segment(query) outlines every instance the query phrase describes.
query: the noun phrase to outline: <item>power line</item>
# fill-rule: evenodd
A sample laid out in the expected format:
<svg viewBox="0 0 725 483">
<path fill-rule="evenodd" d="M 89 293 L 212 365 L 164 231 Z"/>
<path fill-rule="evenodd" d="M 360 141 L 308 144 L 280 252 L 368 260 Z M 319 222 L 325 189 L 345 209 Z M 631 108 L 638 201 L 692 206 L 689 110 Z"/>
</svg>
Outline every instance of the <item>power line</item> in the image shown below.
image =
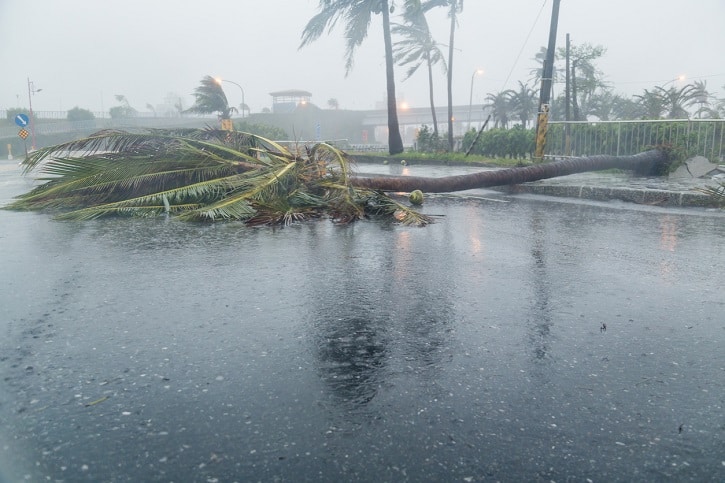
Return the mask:
<svg viewBox="0 0 725 483">
<path fill-rule="evenodd" d="M 667 79 L 647 80 L 625 81 L 620 81 L 616 84 L 651 84 L 661 82 L 666 82 L 672 80 L 671 78 Z M 708 78 L 715 77 L 720 77 L 725 76 L 725 72 L 721 74 L 714 74 L 693 76 L 687 75 L 685 76 L 685 80 L 692 80 Z"/>
<path fill-rule="evenodd" d="M 506 85 L 507 85 L 520 58 L 523 51 L 526 46 L 541 15 L 548 0 L 544 0 L 544 1 L 536 17 L 516 58 L 507 77 L 501 88 L 502 91 Z"/>
</svg>

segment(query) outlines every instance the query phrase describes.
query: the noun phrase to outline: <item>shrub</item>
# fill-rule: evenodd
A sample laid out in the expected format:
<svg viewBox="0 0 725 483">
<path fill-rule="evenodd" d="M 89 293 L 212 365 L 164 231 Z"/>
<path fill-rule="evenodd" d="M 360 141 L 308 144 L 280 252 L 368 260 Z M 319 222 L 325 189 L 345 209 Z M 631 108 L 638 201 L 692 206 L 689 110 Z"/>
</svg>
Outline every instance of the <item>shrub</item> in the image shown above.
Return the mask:
<svg viewBox="0 0 725 483">
<path fill-rule="evenodd" d="M 6 116 L 7 120 L 12 122 L 17 115 L 23 113 L 21 114 L 25 114 L 29 116 L 29 113 L 27 109 L 21 108 L 11 108 L 6 110 Z"/>
<path fill-rule="evenodd" d="M 282 129 L 278 127 L 259 123 L 251 123 L 244 121 L 236 121 L 234 124 L 235 130 L 254 134 L 268 139 L 277 140 L 283 140 L 288 139 L 288 134 Z"/>
<path fill-rule="evenodd" d="M 517 125 L 510 129 L 498 128 L 494 128 L 483 132 L 480 137 L 476 140 L 477 132 L 473 130 L 467 132 L 464 137 L 463 146 L 465 151 L 476 141 L 471 153 L 496 158 L 502 158 L 509 157 L 513 159 L 523 159 L 530 156 L 534 150 L 535 144 L 535 134 L 533 129 L 526 129 L 521 125 Z"/>
<path fill-rule="evenodd" d="M 416 138 L 416 150 L 420 152 L 444 152 L 448 150 L 448 145 L 447 136 L 442 136 L 433 132 L 427 125 L 423 125 L 418 131 Z"/>
<path fill-rule="evenodd" d="M 91 111 L 77 107 L 77 106 L 67 112 L 67 119 L 70 121 L 83 121 L 96 119 L 94 115 Z"/>
</svg>

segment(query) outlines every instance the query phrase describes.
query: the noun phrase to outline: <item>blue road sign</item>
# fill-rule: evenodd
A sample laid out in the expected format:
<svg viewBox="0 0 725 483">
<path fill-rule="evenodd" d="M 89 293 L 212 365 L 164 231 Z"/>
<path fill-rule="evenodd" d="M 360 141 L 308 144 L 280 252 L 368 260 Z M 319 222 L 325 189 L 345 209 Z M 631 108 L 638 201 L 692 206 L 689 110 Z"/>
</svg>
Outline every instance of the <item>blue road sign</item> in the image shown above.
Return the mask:
<svg viewBox="0 0 725 483">
<path fill-rule="evenodd" d="M 29 123 L 29 119 L 27 115 L 22 113 L 15 115 L 15 122 L 18 126 L 23 127 L 27 126 Z"/>
</svg>

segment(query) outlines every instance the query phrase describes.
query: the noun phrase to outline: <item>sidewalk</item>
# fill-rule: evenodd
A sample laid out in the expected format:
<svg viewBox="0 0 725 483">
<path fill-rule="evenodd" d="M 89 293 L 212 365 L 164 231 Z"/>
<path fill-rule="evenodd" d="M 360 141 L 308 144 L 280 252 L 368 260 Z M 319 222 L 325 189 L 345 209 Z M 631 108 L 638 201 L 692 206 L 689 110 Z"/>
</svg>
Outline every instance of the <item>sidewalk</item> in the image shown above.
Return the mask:
<svg viewBox="0 0 725 483">
<path fill-rule="evenodd" d="M 713 205 L 711 197 L 697 190 L 708 186 L 718 187 L 720 182 L 725 181 L 725 166 L 714 164 L 704 157 L 696 156 L 686 161 L 667 177 L 648 177 L 636 176 L 630 172 L 613 173 L 609 172 L 587 172 L 530 183 L 509 188 L 515 192 L 525 192 L 555 196 L 560 196 L 598 200 L 606 200 L 615 199 L 642 204 L 665 206 L 688 206 L 707 207 Z"/>
</svg>

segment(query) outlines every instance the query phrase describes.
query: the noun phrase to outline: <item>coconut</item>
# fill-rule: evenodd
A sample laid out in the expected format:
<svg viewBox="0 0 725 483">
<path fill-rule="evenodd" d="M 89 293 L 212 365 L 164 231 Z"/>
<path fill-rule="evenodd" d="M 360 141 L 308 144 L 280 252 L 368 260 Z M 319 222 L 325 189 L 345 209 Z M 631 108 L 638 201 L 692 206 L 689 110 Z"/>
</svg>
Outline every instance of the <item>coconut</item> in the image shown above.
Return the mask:
<svg viewBox="0 0 725 483">
<path fill-rule="evenodd" d="M 423 192 L 420 190 L 415 190 L 410 193 L 409 197 L 409 201 L 414 205 L 420 205 L 422 204 L 424 199 Z"/>
</svg>

